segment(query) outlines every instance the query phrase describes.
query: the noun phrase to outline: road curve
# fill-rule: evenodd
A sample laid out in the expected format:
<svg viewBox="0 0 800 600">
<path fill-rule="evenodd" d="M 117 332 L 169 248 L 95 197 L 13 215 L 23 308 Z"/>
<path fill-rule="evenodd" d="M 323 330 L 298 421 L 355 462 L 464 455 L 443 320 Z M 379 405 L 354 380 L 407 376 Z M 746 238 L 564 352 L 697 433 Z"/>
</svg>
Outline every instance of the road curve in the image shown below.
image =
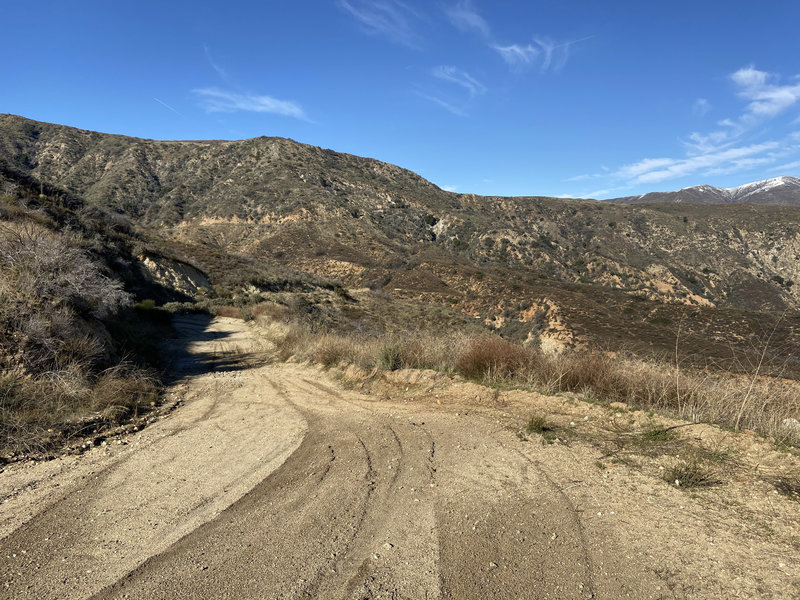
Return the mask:
<svg viewBox="0 0 800 600">
<path fill-rule="evenodd" d="M 264 365 L 244 359 L 253 347 L 247 327 L 239 321 L 218 320 L 207 326 L 191 318 L 179 322 L 189 356 L 180 362 L 188 401 L 168 418 L 145 430 L 142 447 L 115 456 L 92 476 L 76 482 L 72 490 L 0 541 L 0 580 L 11 598 L 96 598 L 177 599 L 238 598 L 413 599 L 536 598 L 563 599 L 667 597 L 653 573 L 630 562 L 611 573 L 597 565 L 597 557 L 614 555 L 613 540 L 587 539 L 580 511 L 537 460 L 538 445 L 523 444 L 490 414 L 382 401 L 336 387 L 313 369 L 299 365 Z"/>
</svg>

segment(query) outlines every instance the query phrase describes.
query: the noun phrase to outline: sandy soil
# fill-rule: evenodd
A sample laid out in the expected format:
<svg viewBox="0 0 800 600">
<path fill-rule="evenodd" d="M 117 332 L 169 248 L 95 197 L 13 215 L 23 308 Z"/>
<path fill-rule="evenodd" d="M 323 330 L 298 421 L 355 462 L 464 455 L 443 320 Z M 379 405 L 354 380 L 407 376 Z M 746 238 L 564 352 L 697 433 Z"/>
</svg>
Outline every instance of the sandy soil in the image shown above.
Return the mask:
<svg viewBox="0 0 800 600">
<path fill-rule="evenodd" d="M 0 598 L 389 598 L 564 598 L 800 598 L 800 507 L 756 475 L 765 463 L 773 470 L 797 468 L 796 461 L 754 441 L 708 428 L 685 434 L 718 444 L 744 444 L 742 458 L 728 484 L 695 493 L 669 485 L 657 477 L 662 456 L 612 462 L 602 440 L 643 415 L 619 414 L 566 397 L 547 397 L 520 391 L 499 392 L 432 373 L 402 372 L 387 375 L 366 389 L 358 373 L 342 380 L 303 364 L 263 364 L 250 327 L 238 320 L 183 318 L 176 323 L 184 337 L 172 346 L 177 381 L 169 392 L 183 403 L 167 417 L 141 431 L 74 457 L 9 466 L 0 476 Z M 533 411 L 547 414 L 568 443 L 542 444 L 539 436 L 519 434 L 526 419 Z"/>
</svg>

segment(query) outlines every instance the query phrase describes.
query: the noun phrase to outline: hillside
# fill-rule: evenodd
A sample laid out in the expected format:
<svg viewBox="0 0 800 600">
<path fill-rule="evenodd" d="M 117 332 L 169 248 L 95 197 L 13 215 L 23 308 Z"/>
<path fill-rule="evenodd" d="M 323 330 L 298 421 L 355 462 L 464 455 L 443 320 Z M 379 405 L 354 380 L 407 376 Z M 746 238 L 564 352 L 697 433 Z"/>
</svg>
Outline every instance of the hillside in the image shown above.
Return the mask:
<svg viewBox="0 0 800 600">
<path fill-rule="evenodd" d="M 800 208 L 789 206 L 714 206 L 681 204 L 633 205 L 535 197 L 514 198 L 482 197 L 446 192 L 409 171 L 381 162 L 308 146 L 285 139 L 265 137 L 240 141 L 154 141 L 92 132 L 0 115 L 0 158 L 10 170 L 54 186 L 92 206 L 131 218 L 159 252 L 192 265 L 206 275 L 211 287 L 256 289 L 266 293 L 286 288 L 301 289 L 309 281 L 382 290 L 394 299 L 447 308 L 510 337 L 558 346 L 589 344 L 640 351 L 667 351 L 674 343 L 678 326 L 706 358 L 730 357 L 732 340 L 743 348 L 772 327 L 781 311 L 797 311 L 800 294 Z M 785 345 L 798 341 L 797 321 L 783 318 L 776 337 Z M 359 317 L 358 306 L 347 309 Z"/>
<path fill-rule="evenodd" d="M 800 206 L 800 178 L 784 176 L 751 183 L 732 188 L 722 188 L 706 185 L 695 186 L 672 192 L 656 192 L 635 196 L 612 199 L 608 202 L 629 203 L 669 203 L 667 202 L 694 204 L 729 204 L 740 203 Z"/>
</svg>

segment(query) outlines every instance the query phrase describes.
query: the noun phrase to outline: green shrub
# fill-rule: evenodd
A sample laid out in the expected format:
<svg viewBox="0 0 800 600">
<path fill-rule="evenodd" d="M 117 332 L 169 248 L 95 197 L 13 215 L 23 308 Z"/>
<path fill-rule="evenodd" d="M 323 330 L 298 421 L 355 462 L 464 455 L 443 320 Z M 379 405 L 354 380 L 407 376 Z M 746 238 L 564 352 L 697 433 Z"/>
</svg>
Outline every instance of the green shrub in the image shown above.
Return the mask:
<svg viewBox="0 0 800 600">
<path fill-rule="evenodd" d="M 397 344 L 391 343 L 383 346 L 380 350 L 378 358 L 378 364 L 382 369 L 392 371 L 400 369 L 402 366 L 402 352 L 400 346 Z"/>
</svg>

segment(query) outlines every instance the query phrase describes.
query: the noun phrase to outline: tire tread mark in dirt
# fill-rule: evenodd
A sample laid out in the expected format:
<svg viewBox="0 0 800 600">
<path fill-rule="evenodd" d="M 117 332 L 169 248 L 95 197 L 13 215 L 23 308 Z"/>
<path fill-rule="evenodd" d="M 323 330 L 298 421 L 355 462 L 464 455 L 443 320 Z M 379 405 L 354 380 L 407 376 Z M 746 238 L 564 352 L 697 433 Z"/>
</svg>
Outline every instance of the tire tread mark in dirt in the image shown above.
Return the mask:
<svg viewBox="0 0 800 600">
<path fill-rule="evenodd" d="M 304 409 L 291 400 L 289 393 L 282 385 L 270 378 L 266 378 L 267 381 L 280 398 L 286 402 L 301 414 L 308 421 L 310 426 L 312 420 L 310 411 Z M 326 446 L 330 452 L 331 458 L 326 464 L 316 483 L 321 484 L 331 469 L 336 459 L 335 449 L 330 445 Z"/>
<path fill-rule="evenodd" d="M 303 378 L 302 381 L 306 384 L 311 386 L 317 390 L 326 394 L 344 403 L 351 405 L 359 410 L 368 412 L 372 414 L 379 414 L 374 409 L 368 408 L 361 405 L 360 404 L 346 398 L 338 391 L 324 384 Z"/>
<path fill-rule="evenodd" d="M 369 506 L 373 499 L 373 495 L 377 488 L 375 480 L 375 474 L 372 457 L 362 437 L 356 435 L 359 445 L 363 448 L 367 469 L 365 477 L 368 484 L 367 493 L 360 508 L 356 523 L 351 536 L 340 552 L 333 566 L 336 572 L 340 572 L 342 564 L 347 558 L 355 544 L 356 540 L 369 513 Z M 309 428 L 315 420 L 312 416 L 313 412 L 300 406 L 291 399 L 289 391 L 281 384 L 271 379 L 267 380 L 278 394 L 309 421 Z M 302 591 L 303 597 L 312 598 L 319 596 L 317 592 L 321 585 L 328 570 L 328 566 L 321 566 Z M 311 385 L 318 390 L 357 407 L 355 403 L 344 400 L 338 393 L 325 386 L 318 386 L 309 381 L 304 379 L 304 382 Z M 333 447 L 329 446 L 332 458 L 322 476 L 321 481 L 330 469 L 335 458 L 335 453 Z"/>
<path fill-rule="evenodd" d="M 375 481 L 375 473 L 373 468 L 372 457 L 365 443 L 361 437 L 357 436 L 358 443 L 363 449 L 367 467 L 367 472 L 364 477 L 368 484 L 366 496 L 361 506 L 355 527 L 351 536 L 344 548 L 338 555 L 333 567 L 335 573 L 341 571 L 341 564 L 346 561 L 351 549 L 356 545 L 356 539 L 361 531 L 365 520 L 369 512 L 369 506 L 376 488 Z M 318 590 L 322 584 L 327 568 L 323 565 L 317 572 L 310 583 L 304 588 L 303 593 L 306 597 L 311 598 L 319 597 Z"/>
<path fill-rule="evenodd" d="M 404 469 L 405 457 L 404 447 L 394 428 L 389 424 L 386 425 L 391 433 L 398 448 L 399 454 L 397 467 L 393 471 L 389 484 L 389 489 L 394 489 L 397 481 Z"/>
<path fill-rule="evenodd" d="M 302 381 L 320 391 L 324 392 L 337 399 L 343 399 L 342 395 L 336 390 L 330 387 L 318 382 L 303 378 Z"/>
<path fill-rule="evenodd" d="M 539 474 L 564 502 L 568 511 L 573 517 L 575 525 L 580 541 L 582 553 L 586 563 L 589 598 L 595 597 L 594 572 L 594 565 L 588 547 L 585 530 L 580 517 L 580 513 L 572 501 L 562 488 L 541 465 L 539 462 L 526 455 L 520 450 L 516 449 L 517 453 L 533 467 L 535 471 Z"/>
</svg>

